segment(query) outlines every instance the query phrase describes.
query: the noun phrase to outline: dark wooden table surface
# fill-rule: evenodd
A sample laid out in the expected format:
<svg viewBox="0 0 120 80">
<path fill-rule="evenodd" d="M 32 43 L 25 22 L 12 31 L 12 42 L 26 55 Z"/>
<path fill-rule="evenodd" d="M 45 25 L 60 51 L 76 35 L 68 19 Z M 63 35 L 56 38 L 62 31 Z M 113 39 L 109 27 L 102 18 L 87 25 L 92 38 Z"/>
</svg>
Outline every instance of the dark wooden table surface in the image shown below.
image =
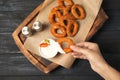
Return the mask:
<svg viewBox="0 0 120 80">
<path fill-rule="evenodd" d="M 12 33 L 17 27 L 26 17 L 30 13 L 40 4 L 44 1 L 42 0 L 0 0 L 0 80 L 102 80 L 102 79 L 99 75 L 92 71 L 88 62 L 83 60 L 76 60 L 74 64 L 70 70 L 60 67 L 59 67 L 49 74 L 45 74 L 37 69 L 37 68 L 30 63 L 19 50 L 15 44 L 11 35 Z M 95 42 L 99 44 L 101 50 L 104 57 L 110 65 L 120 71 L 120 0 L 104 0 L 102 6 L 104 10 L 105 10 L 109 17 L 109 20 L 104 24 L 103 28 L 99 30 L 97 34 L 93 36 L 93 38 L 89 41 Z"/>
</svg>

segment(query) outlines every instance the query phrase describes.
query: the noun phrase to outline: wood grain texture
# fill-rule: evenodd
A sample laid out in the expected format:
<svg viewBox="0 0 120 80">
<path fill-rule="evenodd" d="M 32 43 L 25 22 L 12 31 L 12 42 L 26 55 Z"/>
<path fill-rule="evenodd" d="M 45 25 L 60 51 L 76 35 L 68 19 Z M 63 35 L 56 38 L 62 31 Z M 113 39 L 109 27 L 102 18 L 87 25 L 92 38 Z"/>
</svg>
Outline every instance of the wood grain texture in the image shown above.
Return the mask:
<svg viewBox="0 0 120 80">
<path fill-rule="evenodd" d="M 102 80 L 102 78 L 92 71 L 88 62 L 87 61 L 79 60 L 76 61 L 74 66 L 70 69 L 68 70 L 61 67 L 59 67 L 54 71 L 50 74 L 47 75 L 43 73 L 40 71 L 29 62 L 21 53 L 15 44 L 12 38 L 11 34 L 17 27 L 26 17 L 30 13 L 41 3 L 44 1 L 42 0 L 0 0 L 0 80 L 34 80 L 32 79 L 37 80 L 71 80 Z M 120 0 L 104 0 L 102 5 L 105 11 L 108 15 L 109 16 L 109 20 L 105 23 L 102 29 L 98 32 L 96 34 L 90 41 L 95 42 L 99 44 L 105 59 L 106 59 L 109 64 L 115 68 L 120 71 L 120 27 Z"/>
</svg>

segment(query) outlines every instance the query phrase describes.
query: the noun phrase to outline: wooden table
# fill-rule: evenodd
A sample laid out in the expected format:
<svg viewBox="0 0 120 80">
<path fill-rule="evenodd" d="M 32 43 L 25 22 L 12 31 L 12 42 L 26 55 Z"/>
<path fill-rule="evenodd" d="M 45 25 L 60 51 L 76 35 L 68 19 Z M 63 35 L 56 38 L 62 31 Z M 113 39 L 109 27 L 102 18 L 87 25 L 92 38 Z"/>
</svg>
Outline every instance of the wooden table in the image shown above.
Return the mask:
<svg viewBox="0 0 120 80">
<path fill-rule="evenodd" d="M 14 42 L 11 34 L 24 19 L 41 3 L 44 1 L 42 0 L 0 0 L 0 80 L 39 80 L 37 79 L 42 80 L 100 80 L 102 79 L 99 75 L 92 71 L 88 62 L 89 61 L 80 60 L 76 60 L 73 67 L 70 69 L 69 70 L 61 67 L 59 67 L 53 71 L 49 74 L 47 74 L 47 75 L 40 71 L 27 60 L 24 56 L 19 50 Z M 95 42 L 99 44 L 101 50 L 104 57 L 110 65 L 120 71 L 120 4 L 120 0 L 104 0 L 102 7 L 105 10 L 109 17 L 109 20 L 105 23 L 103 27 L 90 41 Z"/>
</svg>

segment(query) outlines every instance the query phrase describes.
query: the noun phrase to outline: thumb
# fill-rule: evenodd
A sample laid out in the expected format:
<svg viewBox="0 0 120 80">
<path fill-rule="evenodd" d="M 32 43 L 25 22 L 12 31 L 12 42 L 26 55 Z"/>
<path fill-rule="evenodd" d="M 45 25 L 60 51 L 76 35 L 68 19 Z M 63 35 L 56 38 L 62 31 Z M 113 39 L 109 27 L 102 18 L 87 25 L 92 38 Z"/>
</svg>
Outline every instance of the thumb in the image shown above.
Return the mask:
<svg viewBox="0 0 120 80">
<path fill-rule="evenodd" d="M 85 55 L 87 55 L 91 52 L 90 51 L 89 49 L 76 46 L 70 46 L 70 47 L 74 52 L 81 53 Z"/>
</svg>

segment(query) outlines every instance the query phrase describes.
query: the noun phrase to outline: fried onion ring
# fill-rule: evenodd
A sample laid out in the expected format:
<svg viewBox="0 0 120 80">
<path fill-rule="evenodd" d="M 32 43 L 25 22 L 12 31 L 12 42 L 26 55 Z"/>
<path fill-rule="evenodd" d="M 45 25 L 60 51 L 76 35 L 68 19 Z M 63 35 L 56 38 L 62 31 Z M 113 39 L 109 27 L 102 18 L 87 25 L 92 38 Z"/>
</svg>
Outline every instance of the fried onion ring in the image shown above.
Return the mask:
<svg viewBox="0 0 120 80">
<path fill-rule="evenodd" d="M 76 4 L 72 6 L 72 10 L 71 11 L 74 16 L 78 19 L 80 19 L 80 20 L 85 18 L 86 15 L 85 12 L 84 8 L 80 5 L 78 4 Z"/>
<path fill-rule="evenodd" d="M 65 27 L 71 23 L 72 20 L 73 22 L 73 20 L 68 18 L 71 16 L 67 15 L 62 16 L 59 20 L 60 24 Z"/>
<path fill-rule="evenodd" d="M 61 14 L 58 16 L 62 17 L 60 16 L 65 15 L 66 11 L 66 7 L 62 6 L 56 6 L 58 7 L 54 7 L 51 11 L 52 12 L 59 12 Z"/>
<path fill-rule="evenodd" d="M 54 24 L 58 22 L 59 20 L 60 15 L 61 17 L 61 13 L 57 11 L 51 11 L 49 15 L 49 20 L 51 24 Z"/>
<path fill-rule="evenodd" d="M 70 6 L 66 6 L 64 14 L 65 15 L 69 16 L 68 17 L 68 19 L 76 20 L 74 19 L 76 19 L 73 15 L 71 11 L 72 6 L 68 5 Z"/>
<path fill-rule="evenodd" d="M 79 27 L 78 23 L 75 21 L 71 21 L 70 23 L 66 28 L 67 35 L 71 37 L 75 36 L 77 34 Z"/>
<path fill-rule="evenodd" d="M 70 46 L 74 44 L 72 40 L 69 38 L 59 38 L 58 41 L 57 41 L 65 52 L 68 53 L 72 51 L 70 48 Z M 68 43 L 67 47 L 64 47 L 63 43 L 66 42 Z"/>
<path fill-rule="evenodd" d="M 73 5 L 74 4 L 72 0 L 58 0 L 58 4 L 61 6 L 62 4 L 62 6 L 69 5 Z"/>
<path fill-rule="evenodd" d="M 69 16 L 68 19 L 76 19 L 72 14 L 71 10 L 72 6 L 69 5 L 69 6 L 64 7 L 66 6 L 58 6 L 53 8 L 51 12 L 58 12 L 60 14 L 56 14 L 61 17 L 65 15 Z"/>
<path fill-rule="evenodd" d="M 66 31 L 65 27 L 61 26 L 61 25 L 57 23 L 55 24 L 51 27 L 51 32 L 53 35 L 54 36 L 58 38 L 61 38 L 66 36 Z M 60 32 L 58 32 L 59 29 Z"/>
</svg>

